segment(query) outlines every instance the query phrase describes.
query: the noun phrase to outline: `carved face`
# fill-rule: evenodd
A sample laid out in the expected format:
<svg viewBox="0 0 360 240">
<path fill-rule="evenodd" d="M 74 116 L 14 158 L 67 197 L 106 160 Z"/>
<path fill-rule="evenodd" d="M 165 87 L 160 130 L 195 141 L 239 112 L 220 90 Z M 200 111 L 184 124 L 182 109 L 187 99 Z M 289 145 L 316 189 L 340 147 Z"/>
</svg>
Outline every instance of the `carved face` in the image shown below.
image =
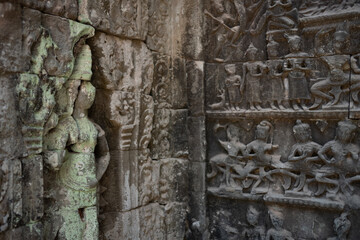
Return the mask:
<svg viewBox="0 0 360 240">
<path fill-rule="evenodd" d="M 81 84 L 79 92 L 76 100 L 75 107 L 75 108 L 82 109 L 89 109 L 92 105 L 94 101 L 95 97 L 95 88 L 91 83 L 87 81 L 83 81 Z"/>
<path fill-rule="evenodd" d="M 342 53 L 344 49 L 345 49 L 347 45 L 349 40 L 348 39 L 348 34 L 344 31 L 337 31 L 336 33 L 335 31 L 334 37 L 333 46 L 335 53 L 339 53 L 338 54 Z"/>
<path fill-rule="evenodd" d="M 288 40 L 290 51 L 291 52 L 299 52 L 301 49 L 301 44 L 302 42 L 300 37 L 292 37 L 292 38 Z"/>
<path fill-rule="evenodd" d="M 354 131 L 356 127 L 353 125 L 349 124 L 345 124 L 339 123 L 339 124 L 336 131 L 336 135 L 337 139 L 343 142 L 351 142 L 352 139 L 354 135 Z"/>
<path fill-rule="evenodd" d="M 259 213 L 254 207 L 250 206 L 248 210 L 246 215 L 247 219 L 247 220 L 249 224 L 254 226 L 257 225 L 258 221 Z"/>
<path fill-rule="evenodd" d="M 234 75 L 236 72 L 236 68 L 235 64 L 229 64 L 225 66 L 225 68 L 226 72 L 230 75 Z"/>
<path fill-rule="evenodd" d="M 282 228 L 283 224 L 283 217 L 281 213 L 279 212 L 269 212 L 270 218 L 272 223 L 275 228 Z"/>
<path fill-rule="evenodd" d="M 295 137 L 298 142 L 305 142 L 311 139 L 311 129 L 308 127 L 299 127 L 295 128 L 294 126 L 293 132 Z"/>
<path fill-rule="evenodd" d="M 264 126 L 258 125 L 255 132 L 256 139 L 258 139 L 266 141 L 269 136 L 269 131 L 270 129 L 266 126 Z"/>
<path fill-rule="evenodd" d="M 230 124 L 227 128 L 227 135 L 229 140 L 232 141 L 238 141 L 239 139 L 240 133 L 238 128 L 234 125 Z"/>
<path fill-rule="evenodd" d="M 224 8 L 221 2 L 222 1 L 216 0 L 214 0 L 213 3 L 214 8 L 218 14 L 220 14 L 224 12 Z"/>
<path fill-rule="evenodd" d="M 338 236 L 346 236 L 349 231 L 351 226 L 351 222 L 347 219 L 347 215 L 348 214 L 344 213 L 342 215 L 334 220 L 334 229 Z"/>
<path fill-rule="evenodd" d="M 278 54 L 277 46 L 274 44 L 268 44 L 267 47 L 267 51 L 269 56 L 272 57 L 276 57 Z"/>
</svg>

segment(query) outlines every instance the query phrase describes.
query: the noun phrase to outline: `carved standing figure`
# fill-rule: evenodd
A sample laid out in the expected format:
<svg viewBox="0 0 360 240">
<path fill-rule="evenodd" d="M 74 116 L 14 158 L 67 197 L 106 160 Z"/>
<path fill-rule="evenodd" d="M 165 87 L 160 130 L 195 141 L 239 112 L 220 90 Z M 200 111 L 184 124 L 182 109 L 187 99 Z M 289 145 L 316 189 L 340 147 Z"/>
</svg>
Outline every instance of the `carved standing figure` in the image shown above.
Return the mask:
<svg viewBox="0 0 360 240">
<path fill-rule="evenodd" d="M 306 58 L 307 54 L 301 51 L 302 40 L 299 36 L 295 35 L 285 35 L 288 40 L 290 50 L 290 54 L 286 55 L 288 59 L 284 61 L 284 70 L 286 73 L 285 75 L 288 82 L 288 97 L 294 110 L 299 110 L 300 108 L 307 109 L 306 104 L 305 106 L 306 101 L 310 100 L 310 95 L 309 88 L 307 80 L 308 75 L 310 70 L 308 66 L 309 64 Z"/>
<path fill-rule="evenodd" d="M 249 240 L 265 240 L 265 227 L 263 226 L 259 226 L 258 224 L 260 212 L 252 206 L 249 206 L 249 207 L 246 214 L 246 218 L 249 225 L 242 233 L 242 239 Z"/>
<path fill-rule="evenodd" d="M 270 99 L 269 100 L 271 109 L 275 110 L 279 108 L 279 109 L 283 110 L 285 109 L 282 103 L 284 99 L 284 93 L 285 89 L 283 79 L 283 64 L 282 60 L 278 61 L 274 60 L 268 62 L 269 67 L 269 71 L 268 75 L 270 83 L 271 89 L 269 89 L 271 93 L 270 95 Z"/>
<path fill-rule="evenodd" d="M 249 62 L 244 63 L 243 68 L 243 73 L 245 81 L 246 96 L 246 100 L 249 104 L 251 110 L 261 110 L 262 108 L 260 104 L 261 102 L 260 94 L 261 84 L 261 79 L 266 78 L 267 65 L 260 61 L 256 61 L 257 55 L 259 54 L 259 50 L 251 43 L 246 51 L 245 55 L 249 57 Z"/>
<path fill-rule="evenodd" d="M 225 84 L 227 89 L 229 99 L 229 103 L 231 110 L 237 110 L 241 101 L 244 86 L 243 81 L 243 80 L 240 75 L 236 75 L 236 68 L 235 64 L 229 64 L 225 65 L 225 70 L 228 76 L 227 76 L 225 80 Z"/>
<path fill-rule="evenodd" d="M 91 59 L 89 65 L 84 64 L 79 68 L 74 68 L 75 70 L 70 78 L 78 77 L 82 80 L 79 89 L 73 89 L 67 93 L 70 95 L 68 104 L 75 107 L 71 115 L 66 115 L 61 119 L 56 127 L 50 130 L 45 139 L 45 162 L 49 168 L 55 171 L 57 178 L 51 193 L 54 203 L 50 208 L 48 213 L 50 221 L 45 224 L 45 232 L 46 239 L 64 239 L 68 240 L 87 239 L 98 239 L 97 200 L 97 185 L 104 173 L 108 165 L 110 157 L 107 143 L 104 132 L 99 126 L 91 121 L 88 117 L 88 110 L 92 105 L 95 98 L 95 89 L 90 82 L 90 78 L 83 75 L 79 75 L 77 71 L 91 71 Z M 91 58 L 90 48 L 86 45 L 82 48 L 82 52 L 86 56 Z M 77 91 L 75 100 L 73 91 Z M 95 146 L 96 148 L 97 157 L 95 160 Z"/>
</svg>

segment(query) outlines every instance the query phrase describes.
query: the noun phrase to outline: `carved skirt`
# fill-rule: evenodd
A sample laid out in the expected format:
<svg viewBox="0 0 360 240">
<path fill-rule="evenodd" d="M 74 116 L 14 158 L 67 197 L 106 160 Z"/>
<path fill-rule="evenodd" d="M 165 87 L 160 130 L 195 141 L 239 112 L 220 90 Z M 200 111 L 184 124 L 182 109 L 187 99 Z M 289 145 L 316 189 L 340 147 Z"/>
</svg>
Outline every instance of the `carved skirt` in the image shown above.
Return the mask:
<svg viewBox="0 0 360 240">
<path fill-rule="evenodd" d="M 298 75 L 300 76 L 294 75 L 290 75 L 288 79 L 289 85 L 289 99 L 292 100 L 296 100 L 301 99 L 306 100 L 310 99 L 310 94 L 308 86 L 307 80 L 304 76 Z"/>
<path fill-rule="evenodd" d="M 260 95 L 260 78 L 254 77 L 248 77 L 246 80 L 246 84 L 245 88 L 246 94 L 246 100 L 249 102 L 261 102 Z"/>
</svg>

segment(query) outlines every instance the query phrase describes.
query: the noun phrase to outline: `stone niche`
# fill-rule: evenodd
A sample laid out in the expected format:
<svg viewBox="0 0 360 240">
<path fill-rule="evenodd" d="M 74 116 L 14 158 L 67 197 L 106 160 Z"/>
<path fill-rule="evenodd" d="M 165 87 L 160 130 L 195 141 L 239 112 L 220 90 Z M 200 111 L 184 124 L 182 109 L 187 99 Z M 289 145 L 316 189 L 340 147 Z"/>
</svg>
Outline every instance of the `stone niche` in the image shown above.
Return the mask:
<svg viewBox="0 0 360 240">
<path fill-rule="evenodd" d="M 207 205 L 210 239 L 359 239 L 360 180 L 359 81 L 360 66 L 359 57 L 359 32 L 360 1 L 307 1 L 281 0 L 263 1 L 230 1 L 214 0 L 205 5 L 204 16 L 205 20 L 205 96 L 207 148 Z"/>
</svg>

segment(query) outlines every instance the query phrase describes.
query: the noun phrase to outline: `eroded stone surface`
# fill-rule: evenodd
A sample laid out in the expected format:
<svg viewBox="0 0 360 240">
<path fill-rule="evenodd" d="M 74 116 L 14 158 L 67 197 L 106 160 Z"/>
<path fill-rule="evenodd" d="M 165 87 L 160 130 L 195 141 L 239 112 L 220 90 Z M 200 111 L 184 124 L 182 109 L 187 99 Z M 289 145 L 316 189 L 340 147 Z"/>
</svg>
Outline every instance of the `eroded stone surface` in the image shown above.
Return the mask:
<svg viewBox="0 0 360 240">
<path fill-rule="evenodd" d="M 93 1 L 84 0 L 79 2 L 79 21 L 93 26 L 97 29 L 108 32 L 115 35 L 128 38 L 144 40 L 147 34 L 148 12 L 148 5 L 147 1 L 141 0 L 125 0 L 119 1 L 111 0 L 101 1 L 103 0 Z"/>
</svg>

